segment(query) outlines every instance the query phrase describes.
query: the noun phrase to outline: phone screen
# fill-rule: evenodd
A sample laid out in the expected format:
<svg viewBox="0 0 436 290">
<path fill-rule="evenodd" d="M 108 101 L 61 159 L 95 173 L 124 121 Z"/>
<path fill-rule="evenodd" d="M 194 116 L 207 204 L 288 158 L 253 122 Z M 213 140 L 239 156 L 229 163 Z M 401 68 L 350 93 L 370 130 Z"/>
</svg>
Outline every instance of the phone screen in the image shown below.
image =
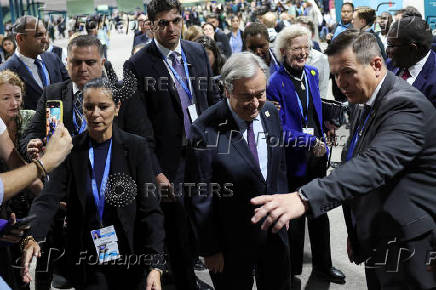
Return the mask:
<svg viewBox="0 0 436 290">
<path fill-rule="evenodd" d="M 53 135 L 55 129 L 58 123 L 62 121 L 62 111 L 61 104 L 57 102 L 47 102 L 46 109 L 46 130 L 47 142 L 51 135 Z"/>
</svg>

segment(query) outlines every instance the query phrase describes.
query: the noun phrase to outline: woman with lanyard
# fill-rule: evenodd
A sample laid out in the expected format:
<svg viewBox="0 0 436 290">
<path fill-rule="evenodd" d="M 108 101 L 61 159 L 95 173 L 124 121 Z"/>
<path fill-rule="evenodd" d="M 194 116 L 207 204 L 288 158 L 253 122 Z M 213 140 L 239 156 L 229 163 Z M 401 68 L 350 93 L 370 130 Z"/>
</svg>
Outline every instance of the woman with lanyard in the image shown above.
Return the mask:
<svg viewBox="0 0 436 290">
<path fill-rule="evenodd" d="M 37 215 L 29 233 L 22 242 L 24 270 L 23 279 L 26 283 L 31 280 L 27 266 L 32 256 L 39 256 L 40 249 L 37 242 L 45 237 L 57 208 L 57 204 L 65 195 L 67 200 L 66 227 L 66 259 L 70 264 L 69 281 L 78 289 L 161 289 L 160 282 L 161 269 L 165 262 L 162 255 L 164 234 L 163 229 L 163 215 L 159 206 L 159 198 L 156 192 L 152 191 L 154 179 L 146 140 L 138 136 L 126 133 L 113 125 L 113 118 L 118 115 L 120 97 L 112 94 L 121 90 L 111 90 L 108 80 L 100 78 L 88 82 L 83 88 L 83 112 L 89 129 L 73 138 L 74 149 L 62 165 L 53 172 L 43 191 L 33 203 L 30 213 Z"/>
<path fill-rule="evenodd" d="M 311 48 L 310 33 L 307 28 L 297 25 L 293 25 L 285 28 L 278 34 L 274 48 L 279 59 L 284 65 L 270 77 L 267 92 L 268 99 L 279 102 L 281 108 L 279 112 L 284 132 L 284 137 L 289 188 L 289 192 L 295 191 L 300 187 L 315 178 L 324 177 L 326 173 L 327 155 L 328 155 L 324 133 L 322 114 L 322 106 L 318 84 L 318 70 L 314 67 L 307 65 L 306 62 Z M 326 214 L 318 218 L 308 221 L 308 225 L 311 242 L 313 268 L 321 273 L 331 281 L 332 276 L 343 276 L 343 274 L 332 266 L 330 250 L 330 242 L 329 221 Z M 305 216 L 291 222 L 289 233 L 290 246 L 293 250 L 291 253 L 292 275 L 301 275 L 304 244 Z"/>
</svg>

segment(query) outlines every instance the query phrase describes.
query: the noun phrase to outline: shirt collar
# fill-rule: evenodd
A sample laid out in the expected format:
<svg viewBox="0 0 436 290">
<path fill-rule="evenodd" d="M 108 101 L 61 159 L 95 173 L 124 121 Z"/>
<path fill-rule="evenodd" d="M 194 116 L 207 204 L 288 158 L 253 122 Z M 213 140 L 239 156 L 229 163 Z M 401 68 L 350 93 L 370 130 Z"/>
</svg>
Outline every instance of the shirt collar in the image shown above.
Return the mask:
<svg viewBox="0 0 436 290">
<path fill-rule="evenodd" d="M 176 47 L 173 51 L 168 49 L 163 46 L 154 38 L 154 41 L 158 49 L 163 56 L 165 56 L 165 58 L 168 58 L 169 54 L 174 51 L 175 52 L 176 52 L 179 57 L 181 54 L 182 49 L 181 46 L 181 42 L 180 38 L 178 44 Z"/>
<path fill-rule="evenodd" d="M 431 52 L 431 50 L 429 50 L 427 54 L 420 60 L 414 65 L 412 65 L 409 69 L 410 74 L 413 78 L 417 78 L 417 77 L 421 71 L 423 67 L 427 61 L 428 58 Z"/>
<path fill-rule="evenodd" d="M 228 107 L 231 112 L 234 119 L 237 124 L 240 131 L 243 132 L 246 130 L 247 130 L 247 121 L 244 120 L 239 117 L 237 113 L 233 111 L 232 107 L 231 107 L 229 99 L 227 98 L 226 102 Z M 260 121 L 260 114 L 258 114 L 256 118 L 253 119 L 253 121 Z"/>
<path fill-rule="evenodd" d="M 72 82 L 73 94 L 74 96 L 79 90 L 80 92 L 80 90 L 75 82 Z"/>
<path fill-rule="evenodd" d="M 387 75 L 387 73 L 379 83 L 373 93 L 369 100 L 366 103 L 366 105 L 372 106 L 374 103 L 376 99 L 378 93 L 381 88 L 382 85 Z"/>
</svg>

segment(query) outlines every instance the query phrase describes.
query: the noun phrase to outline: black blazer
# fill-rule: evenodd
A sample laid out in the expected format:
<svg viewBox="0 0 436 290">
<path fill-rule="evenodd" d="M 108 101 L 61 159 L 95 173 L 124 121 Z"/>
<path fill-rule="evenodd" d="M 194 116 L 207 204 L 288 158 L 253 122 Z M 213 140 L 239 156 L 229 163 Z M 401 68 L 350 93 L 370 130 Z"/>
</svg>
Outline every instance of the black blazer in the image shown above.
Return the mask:
<svg viewBox="0 0 436 290">
<path fill-rule="evenodd" d="M 264 245 L 270 232 L 262 231 L 259 224 L 253 225 L 251 221 L 255 207 L 250 204 L 250 199 L 258 195 L 284 193 L 288 191 L 285 156 L 283 146 L 279 146 L 282 130 L 277 110 L 272 103 L 267 102 L 259 114 L 267 133 L 268 155 L 268 178 L 265 180 L 247 144 L 243 138 L 228 106 L 225 99 L 208 109 L 192 126 L 192 136 L 188 153 L 185 183 L 205 184 L 198 195 L 194 188 L 188 195 L 185 191 L 185 196 L 191 196 L 191 202 L 186 202 L 193 221 L 194 231 L 199 244 L 199 255 L 204 256 L 209 256 L 225 250 L 231 250 L 246 253 L 257 253 L 260 245 Z M 280 238 L 286 246 L 287 238 L 286 229 L 279 231 Z"/>
<path fill-rule="evenodd" d="M 73 88 L 71 80 L 67 80 L 67 81 L 51 85 L 45 88 L 41 98 L 39 99 L 35 114 L 26 129 L 20 145 L 20 152 L 25 154 L 28 142 L 32 139 L 43 139 L 46 135 L 46 115 L 45 108 L 47 100 L 61 100 L 63 103 L 63 122 L 70 134 L 74 134 L 75 130 L 73 122 Z M 122 101 L 118 117 L 116 117 L 116 121 L 119 127 L 127 132 L 145 137 L 149 135 L 151 130 L 150 125 L 144 118 L 145 114 L 145 110 L 140 101 L 136 96 L 132 96 L 123 101 Z"/>
<path fill-rule="evenodd" d="M 136 75 L 138 86 L 138 93 L 146 109 L 148 122 L 152 127 L 152 132 L 149 137 L 151 150 L 154 157 L 153 163 L 156 174 L 163 173 L 172 181 L 175 176 L 181 154 L 186 140 L 180 99 L 171 77 L 163 61 L 154 40 L 124 63 L 124 67 Z M 199 115 L 211 105 L 218 101 L 219 96 L 212 80 L 213 76 L 205 49 L 199 44 L 181 40 L 181 45 L 187 57 L 188 68 L 191 79 L 197 111 Z"/>
<path fill-rule="evenodd" d="M 229 39 L 226 34 L 225 32 L 224 32 L 220 29 L 218 29 L 215 33 L 214 37 L 218 47 L 222 50 L 221 52 L 228 58 L 231 56 L 232 52 L 232 50 L 229 43 Z"/>
<path fill-rule="evenodd" d="M 152 170 L 147 143 L 144 138 L 129 134 L 113 126 L 112 155 L 109 178 L 117 173 L 129 176 L 136 184 L 137 196 L 130 204 L 119 207 L 113 207 L 106 203 L 105 209 L 111 208 L 116 211 L 119 222 L 119 227 L 115 224 L 117 236 L 127 241 L 128 254 L 161 254 L 163 250 L 164 233 L 163 228 L 163 215 L 159 205 L 159 197 L 149 190 L 155 182 Z M 43 190 L 35 199 L 29 214 L 38 216 L 31 224 L 30 234 L 38 240 L 45 238 L 57 209 L 59 201 L 65 197 L 67 202 L 66 221 L 67 225 L 66 236 L 66 253 L 71 272 L 70 280 L 78 284 L 82 283 L 86 274 L 83 267 L 84 263 L 77 264 L 81 251 L 88 250 L 86 238 L 89 234 L 86 217 L 87 199 L 86 188 L 90 186 L 89 179 L 90 169 L 88 156 L 89 146 L 89 138 L 88 131 L 73 137 L 73 150 L 63 163 L 50 174 L 50 178 Z M 156 265 L 139 265 L 145 269 L 151 266 L 160 266 Z"/>
<path fill-rule="evenodd" d="M 345 216 L 349 235 L 357 262 L 362 262 L 372 254 L 372 250 L 378 241 L 386 239 L 409 240 L 436 228 L 436 196 L 434 192 L 436 185 L 436 139 L 433 134 L 436 130 L 436 110 L 431 104 L 418 90 L 399 78 L 388 72 L 376 99 L 371 115 L 355 149 L 353 159 L 333 171 L 331 175 L 322 179 L 316 179 L 301 188 L 309 199 L 312 216 L 316 217 L 343 203 L 345 204 Z"/>
<path fill-rule="evenodd" d="M 6 70 L 10 70 L 16 72 L 17 74 L 25 84 L 25 94 L 23 98 L 24 109 L 36 110 L 38 101 L 43 93 L 43 89 L 39 87 L 37 83 L 30 72 L 26 68 L 16 54 L 14 54 L 4 63 L 0 67 L 0 71 Z M 58 82 L 62 82 L 70 78 L 66 69 L 64 65 L 59 57 L 53 53 L 49 52 L 45 52 L 40 56 L 44 62 L 49 74 L 50 84 L 53 84 Z"/>
</svg>

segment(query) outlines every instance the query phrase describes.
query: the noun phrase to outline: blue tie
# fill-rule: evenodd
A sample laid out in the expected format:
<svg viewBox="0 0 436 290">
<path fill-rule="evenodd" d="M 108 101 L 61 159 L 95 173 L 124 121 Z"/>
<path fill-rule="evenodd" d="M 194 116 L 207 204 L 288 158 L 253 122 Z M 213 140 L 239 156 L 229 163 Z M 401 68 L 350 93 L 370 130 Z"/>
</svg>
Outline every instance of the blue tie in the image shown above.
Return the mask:
<svg viewBox="0 0 436 290">
<path fill-rule="evenodd" d="M 37 67 L 38 74 L 40 79 L 42 83 L 42 86 L 45 87 L 49 85 L 49 82 L 44 72 L 43 68 L 42 61 L 38 59 L 36 59 L 35 62 L 34 62 Z"/>
<path fill-rule="evenodd" d="M 181 103 L 183 113 L 184 117 L 184 125 L 186 137 L 188 139 L 190 138 L 190 134 L 191 122 L 187 108 L 192 104 L 192 103 L 189 97 L 184 89 L 180 83 L 175 79 L 175 83 L 176 87 Z M 168 56 L 172 63 L 172 66 L 177 73 L 180 77 L 185 83 L 186 87 L 188 87 L 188 85 L 186 81 L 186 76 L 183 65 L 181 64 L 177 58 L 175 53 L 172 53 Z"/>
</svg>

